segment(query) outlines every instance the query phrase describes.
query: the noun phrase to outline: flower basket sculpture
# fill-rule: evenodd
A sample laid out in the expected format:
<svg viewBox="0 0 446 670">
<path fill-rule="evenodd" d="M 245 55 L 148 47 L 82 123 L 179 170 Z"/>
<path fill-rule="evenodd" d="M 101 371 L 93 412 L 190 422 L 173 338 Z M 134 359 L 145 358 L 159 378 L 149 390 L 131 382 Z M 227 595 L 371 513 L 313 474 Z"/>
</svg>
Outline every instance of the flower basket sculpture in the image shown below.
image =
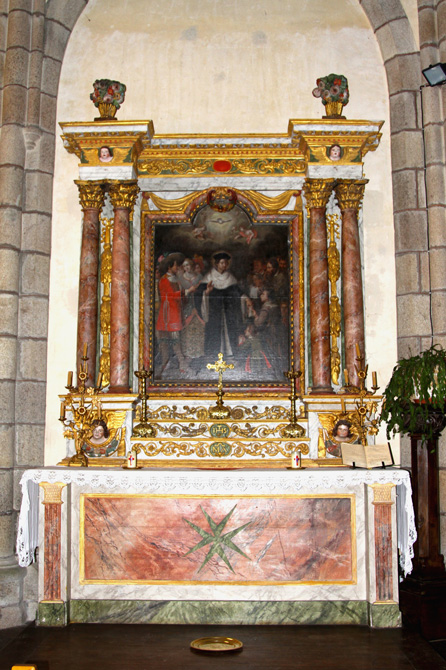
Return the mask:
<svg viewBox="0 0 446 670">
<path fill-rule="evenodd" d="M 94 120 L 115 120 L 115 114 L 124 101 L 126 89 L 125 85 L 117 81 L 106 79 L 98 79 L 93 83 L 94 92 L 90 94 L 90 98 L 93 102 L 95 106 L 99 109 L 100 116 Z"/>
<path fill-rule="evenodd" d="M 326 115 L 322 118 L 345 118 L 341 113 L 343 108 L 349 101 L 349 96 L 348 83 L 347 78 L 343 75 L 331 74 L 325 77 L 319 78 L 316 80 L 317 86 L 312 93 L 314 97 L 321 98 L 321 102 L 325 107 Z"/>
</svg>

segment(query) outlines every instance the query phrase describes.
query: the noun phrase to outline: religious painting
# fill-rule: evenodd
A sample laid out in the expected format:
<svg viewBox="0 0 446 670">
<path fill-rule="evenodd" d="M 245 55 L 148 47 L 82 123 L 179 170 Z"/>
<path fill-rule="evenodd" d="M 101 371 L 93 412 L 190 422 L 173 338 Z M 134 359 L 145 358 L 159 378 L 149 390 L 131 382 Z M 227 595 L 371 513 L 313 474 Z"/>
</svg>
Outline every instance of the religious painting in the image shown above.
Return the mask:
<svg viewBox="0 0 446 670">
<path fill-rule="evenodd" d="M 148 356 L 155 383 L 178 384 L 215 384 L 215 375 L 207 367 L 207 363 L 214 363 L 221 352 L 226 362 L 235 366 L 225 373 L 225 382 L 230 384 L 283 386 L 288 385 L 283 372 L 290 369 L 290 342 L 292 335 L 293 292 L 289 290 L 291 285 L 290 263 L 292 258 L 289 220 L 261 222 L 254 221 L 247 211 L 238 205 L 224 212 L 205 204 L 189 222 L 150 221 L 150 251 L 146 251 L 146 290 L 150 292 L 150 302 L 146 300 L 149 314 L 144 326 L 150 330 Z"/>
</svg>

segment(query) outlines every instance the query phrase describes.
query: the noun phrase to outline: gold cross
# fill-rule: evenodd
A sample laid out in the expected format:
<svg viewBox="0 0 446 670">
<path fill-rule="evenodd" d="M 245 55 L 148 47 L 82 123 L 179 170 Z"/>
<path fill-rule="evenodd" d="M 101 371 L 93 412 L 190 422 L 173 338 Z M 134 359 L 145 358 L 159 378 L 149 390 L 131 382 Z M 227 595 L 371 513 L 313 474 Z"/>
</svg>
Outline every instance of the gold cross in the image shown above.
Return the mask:
<svg viewBox="0 0 446 670">
<path fill-rule="evenodd" d="M 218 360 L 213 364 L 207 364 L 207 369 L 211 370 L 215 370 L 219 374 L 219 378 L 218 385 L 219 389 L 222 388 L 222 376 L 225 371 L 229 369 L 234 369 L 234 364 L 227 364 L 223 359 L 223 354 L 220 352 L 218 355 Z"/>
</svg>

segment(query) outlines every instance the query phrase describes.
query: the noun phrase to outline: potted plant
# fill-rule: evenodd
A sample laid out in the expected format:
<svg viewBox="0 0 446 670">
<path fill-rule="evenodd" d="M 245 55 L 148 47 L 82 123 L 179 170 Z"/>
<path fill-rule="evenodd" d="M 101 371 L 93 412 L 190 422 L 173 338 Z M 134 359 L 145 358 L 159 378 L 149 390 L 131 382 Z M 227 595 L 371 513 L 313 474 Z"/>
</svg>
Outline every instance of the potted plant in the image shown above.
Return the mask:
<svg viewBox="0 0 446 670">
<path fill-rule="evenodd" d="M 383 407 L 380 419 L 387 423 L 387 437 L 391 432 L 411 436 L 411 474 L 417 538 L 414 548 L 413 571 L 400 583 L 399 598 L 404 624 L 418 628 L 422 635 L 428 639 L 442 637 L 446 620 L 446 574 L 440 543 L 440 519 L 438 453 L 438 438 L 446 423 L 445 406 L 446 390 L 446 351 L 437 344 L 419 354 L 399 361 L 393 370 L 391 378 L 383 394 Z"/>
<path fill-rule="evenodd" d="M 417 355 L 400 360 L 394 368 L 389 382 L 383 394 L 383 405 L 380 420 L 387 423 L 387 438 L 391 433 L 405 435 L 419 435 L 424 443 L 430 442 L 438 437 L 446 423 L 445 409 L 446 393 L 446 351 L 438 345 L 434 345 Z"/>
<path fill-rule="evenodd" d="M 90 94 L 90 98 L 96 107 L 99 109 L 100 115 L 99 119 L 108 120 L 114 120 L 116 112 L 124 101 L 126 89 L 126 86 L 118 81 L 106 79 L 98 79 L 93 84 L 93 93 Z"/>
</svg>

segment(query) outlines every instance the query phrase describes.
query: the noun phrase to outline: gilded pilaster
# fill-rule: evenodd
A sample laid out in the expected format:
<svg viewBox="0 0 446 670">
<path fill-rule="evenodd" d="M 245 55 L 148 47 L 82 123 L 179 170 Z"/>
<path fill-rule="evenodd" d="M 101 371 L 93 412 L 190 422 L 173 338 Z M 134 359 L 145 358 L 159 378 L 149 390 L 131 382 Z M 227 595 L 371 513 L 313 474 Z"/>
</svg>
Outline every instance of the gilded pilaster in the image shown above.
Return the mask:
<svg viewBox="0 0 446 670">
<path fill-rule="evenodd" d="M 304 188 L 309 214 L 310 303 L 310 326 L 312 373 L 312 393 L 332 393 L 331 380 L 330 329 L 329 306 L 329 287 L 326 216 L 325 209 L 334 186 L 334 180 L 308 179 Z"/>
<path fill-rule="evenodd" d="M 337 294 L 337 282 L 340 277 L 340 255 L 334 238 L 339 237 L 339 224 L 335 215 L 330 215 L 327 220 L 329 245 L 328 248 L 328 273 L 330 285 L 330 302 L 329 306 L 330 324 L 331 348 L 331 377 L 333 384 L 338 384 L 341 362 L 338 344 L 338 339 L 341 332 L 341 308 L 339 298 Z"/>
<path fill-rule="evenodd" d="M 103 245 L 103 251 L 101 257 L 101 266 L 100 277 L 103 288 L 103 292 L 100 310 L 100 330 L 102 338 L 102 343 L 99 366 L 99 370 L 102 374 L 102 387 L 108 386 L 110 382 L 110 340 L 111 296 L 112 244 L 111 243 L 113 223 L 111 219 L 102 218 L 102 224 L 101 241 Z"/>
<path fill-rule="evenodd" d="M 346 367 L 349 373 L 349 382 L 357 387 L 358 381 L 356 370 L 356 345 L 358 344 L 362 353 L 365 353 L 364 326 L 364 313 L 360 247 L 358 223 L 358 213 L 367 180 L 342 180 L 336 186 L 335 191 L 342 217 L 342 298 L 344 318 L 345 353 Z"/>
</svg>

